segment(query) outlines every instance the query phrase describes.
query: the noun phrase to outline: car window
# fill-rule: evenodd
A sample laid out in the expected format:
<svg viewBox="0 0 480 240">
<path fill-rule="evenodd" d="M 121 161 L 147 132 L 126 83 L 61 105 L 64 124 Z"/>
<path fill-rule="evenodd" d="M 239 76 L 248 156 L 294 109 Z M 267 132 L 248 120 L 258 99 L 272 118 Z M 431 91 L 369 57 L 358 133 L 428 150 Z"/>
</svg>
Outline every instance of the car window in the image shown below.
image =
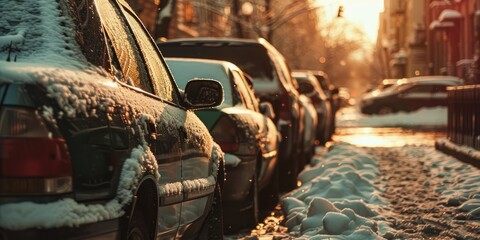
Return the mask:
<svg viewBox="0 0 480 240">
<path fill-rule="evenodd" d="M 136 39 L 138 43 L 144 58 L 149 74 L 152 79 L 152 84 L 154 88 L 156 95 L 168 101 L 174 102 L 178 103 L 178 99 L 176 95 L 175 86 L 166 69 L 166 67 L 159 54 L 150 36 L 148 36 L 145 30 L 141 24 L 130 12 L 131 11 L 125 10 L 125 15 L 127 18 L 137 39 Z"/>
<path fill-rule="evenodd" d="M 77 4 L 73 1 L 68 1 L 70 12 L 75 24 L 75 38 L 82 51 L 83 54 L 88 61 L 94 65 L 102 67 L 108 70 L 110 69 L 106 44 L 106 41 L 103 32 L 98 30 L 101 28 L 101 24 L 99 16 L 95 8 L 89 7 L 85 4 Z"/>
<path fill-rule="evenodd" d="M 158 45 L 164 57 L 188 57 L 223 60 L 231 62 L 238 66 L 243 71 L 249 74 L 255 81 L 272 82 L 278 76 L 274 76 L 274 68 L 266 52 L 267 51 L 262 45 L 245 45 L 241 44 L 237 45 L 233 44 L 229 45 L 220 43 L 189 43 L 187 42 L 183 44 L 173 43 L 159 43 Z"/>
<path fill-rule="evenodd" d="M 233 70 L 232 73 L 235 84 L 236 85 L 235 88 L 239 91 L 245 105 L 248 109 L 256 111 L 256 109 L 254 101 L 252 99 L 251 95 L 250 95 L 246 85 L 246 80 L 244 80 L 238 71 Z"/>
<path fill-rule="evenodd" d="M 436 93 L 445 93 L 448 91 L 446 90 L 447 86 L 445 85 L 434 85 L 433 88 L 433 92 Z"/>
<path fill-rule="evenodd" d="M 121 14 L 113 7 L 113 3 L 109 0 L 97 0 L 96 3 L 100 15 L 103 20 L 104 26 L 110 41 L 111 41 L 115 55 L 120 65 L 126 83 L 144 90 L 148 92 L 153 93 L 151 82 L 142 58 L 137 47 L 134 43 L 131 32 L 128 29 L 124 22 L 120 17 Z"/>
<path fill-rule="evenodd" d="M 430 85 L 414 85 L 414 86 L 410 88 L 405 90 L 403 93 L 408 94 L 416 94 L 420 93 L 429 94 L 432 92 L 432 86 Z"/>
</svg>

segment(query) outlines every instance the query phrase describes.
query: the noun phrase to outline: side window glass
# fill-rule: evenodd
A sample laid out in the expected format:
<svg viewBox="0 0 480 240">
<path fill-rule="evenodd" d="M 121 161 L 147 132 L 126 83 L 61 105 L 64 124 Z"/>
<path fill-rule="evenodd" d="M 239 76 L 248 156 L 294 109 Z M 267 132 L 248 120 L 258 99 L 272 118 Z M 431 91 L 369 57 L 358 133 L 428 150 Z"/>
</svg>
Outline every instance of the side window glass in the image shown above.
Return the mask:
<svg viewBox="0 0 480 240">
<path fill-rule="evenodd" d="M 153 40 L 151 38 L 146 32 L 141 24 L 128 10 L 124 10 L 125 15 L 131 26 L 142 53 L 148 70 L 152 80 L 152 84 L 155 92 L 158 96 L 165 100 L 178 103 L 177 98 L 176 91 L 173 89 L 176 88 L 166 69 L 164 62 L 162 61 L 158 51 L 153 44 Z"/>
<path fill-rule="evenodd" d="M 143 60 L 139 54 L 139 51 L 132 38 L 132 34 L 128 31 L 128 27 L 120 17 L 119 11 L 114 7 L 112 2 L 107 0 L 97 0 L 96 3 L 97 7 L 104 24 L 108 36 L 111 42 L 116 56 L 121 68 L 124 77 L 128 84 L 142 89 L 153 94 L 153 90 Z"/>
<path fill-rule="evenodd" d="M 240 73 L 236 71 L 232 71 L 233 78 L 236 85 L 236 89 L 240 92 L 240 94 L 243 98 L 246 106 L 247 108 L 252 110 L 256 110 L 252 97 L 249 92 L 250 92 L 247 88 L 246 81 L 240 74 Z"/>
<path fill-rule="evenodd" d="M 109 69 L 107 49 L 103 30 L 101 26 L 100 18 L 95 8 L 92 7 L 90 1 L 82 0 L 83 1 L 78 0 L 74 1 L 68 1 L 67 3 L 75 24 L 75 38 L 80 47 L 85 58 L 91 63 L 96 66 L 100 66 L 108 70 Z"/>
</svg>

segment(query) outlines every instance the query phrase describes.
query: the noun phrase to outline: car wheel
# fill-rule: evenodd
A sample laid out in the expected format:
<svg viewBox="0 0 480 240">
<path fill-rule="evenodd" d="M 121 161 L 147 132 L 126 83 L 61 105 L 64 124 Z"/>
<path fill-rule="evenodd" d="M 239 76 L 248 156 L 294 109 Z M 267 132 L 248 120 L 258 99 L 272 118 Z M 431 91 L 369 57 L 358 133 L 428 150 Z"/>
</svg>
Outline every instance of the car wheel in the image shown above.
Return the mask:
<svg viewBox="0 0 480 240">
<path fill-rule="evenodd" d="M 248 195 L 244 201 L 240 202 L 231 202 L 224 212 L 224 232 L 228 234 L 236 233 L 242 229 L 255 227 L 258 222 L 259 216 L 258 205 L 259 207 L 258 194 L 258 180 L 256 172 L 253 177 L 251 187 Z M 247 203 L 246 205 L 243 203 Z"/>
<path fill-rule="evenodd" d="M 199 239 L 223 239 L 224 232 L 223 231 L 224 227 L 223 214 L 221 187 L 220 183 L 217 182 L 214 192 L 213 200 L 209 212 L 205 221 L 205 225 L 202 229 Z"/>
<path fill-rule="evenodd" d="M 261 212 L 260 216 L 260 220 L 261 219 L 266 216 L 269 212 L 273 210 L 277 204 L 279 200 L 279 174 L 278 163 L 274 170 L 273 174 L 270 181 L 267 185 L 259 194 L 259 208 Z"/>
<path fill-rule="evenodd" d="M 394 109 L 392 107 L 385 106 L 381 107 L 378 111 L 378 114 L 381 115 L 390 114 L 394 112 Z"/>
<path fill-rule="evenodd" d="M 128 232 L 127 239 L 130 240 L 144 240 L 149 239 L 148 236 L 148 230 L 144 215 L 142 212 L 137 210 L 133 213 L 131 221 L 128 228 Z"/>
</svg>

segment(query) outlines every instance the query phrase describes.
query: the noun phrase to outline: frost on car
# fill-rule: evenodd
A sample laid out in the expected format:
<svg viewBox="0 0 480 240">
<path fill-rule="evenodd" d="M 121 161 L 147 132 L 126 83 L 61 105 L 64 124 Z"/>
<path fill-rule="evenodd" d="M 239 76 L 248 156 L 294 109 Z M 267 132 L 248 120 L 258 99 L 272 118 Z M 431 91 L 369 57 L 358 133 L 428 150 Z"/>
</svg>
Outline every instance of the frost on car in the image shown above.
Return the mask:
<svg viewBox="0 0 480 240">
<path fill-rule="evenodd" d="M 214 93 L 207 96 L 200 93 L 196 103 L 186 104 L 191 98 L 181 95 L 154 43 L 127 4 L 122 1 L 5 1 L 1 6 L 10 10 L 0 17 L 0 150 L 0 236 L 6 239 L 22 239 L 40 236 L 51 239 L 102 237 L 135 237 L 144 238 L 197 237 L 201 234 L 211 234 L 202 226 L 211 218 L 214 196 L 218 190 L 217 174 L 223 165 L 223 153 L 213 141 L 208 131 L 192 110 L 217 106 L 223 97 L 220 84 L 206 81 L 197 82 L 195 86 Z"/>
</svg>

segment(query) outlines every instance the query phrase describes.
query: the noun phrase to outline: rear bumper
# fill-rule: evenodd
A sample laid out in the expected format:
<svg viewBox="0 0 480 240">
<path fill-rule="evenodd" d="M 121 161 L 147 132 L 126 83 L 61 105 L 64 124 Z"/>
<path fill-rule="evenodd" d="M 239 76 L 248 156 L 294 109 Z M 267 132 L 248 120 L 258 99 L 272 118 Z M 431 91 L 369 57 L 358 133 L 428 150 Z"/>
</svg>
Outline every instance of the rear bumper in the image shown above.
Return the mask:
<svg viewBox="0 0 480 240">
<path fill-rule="evenodd" d="M 236 166 L 225 165 L 226 173 L 226 179 L 222 191 L 222 197 L 223 201 L 232 202 L 243 201 L 249 194 L 252 188 L 252 180 L 255 173 L 257 161 L 257 156 L 253 155 L 243 156 L 234 155 L 242 161 Z"/>
<path fill-rule="evenodd" d="M 8 230 L 4 229 L 0 229 L 0 240 L 11 240 L 42 239 L 53 239 L 72 240 L 81 239 L 98 240 L 103 239 L 107 240 L 114 239 L 119 239 L 119 218 L 111 220 L 93 223 L 85 224 L 78 227 L 66 227 L 47 229 L 29 229 L 17 231 Z"/>
</svg>

